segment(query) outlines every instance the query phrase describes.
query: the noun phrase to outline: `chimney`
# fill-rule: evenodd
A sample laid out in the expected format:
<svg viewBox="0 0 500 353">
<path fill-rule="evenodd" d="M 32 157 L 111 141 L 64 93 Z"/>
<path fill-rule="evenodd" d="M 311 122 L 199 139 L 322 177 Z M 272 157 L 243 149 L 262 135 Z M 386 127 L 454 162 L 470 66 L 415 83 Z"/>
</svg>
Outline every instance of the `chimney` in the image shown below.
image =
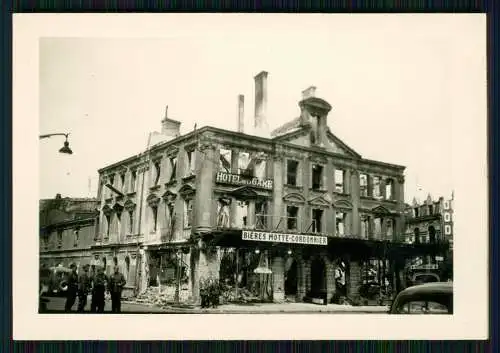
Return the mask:
<svg viewBox="0 0 500 353">
<path fill-rule="evenodd" d="M 163 135 L 169 140 L 177 138 L 180 134 L 180 127 L 181 123 L 178 121 L 171 119 L 168 118 L 168 104 L 165 109 L 165 116 L 163 120 L 161 121 L 162 125 L 162 129 L 161 134 Z"/>
<path fill-rule="evenodd" d="M 255 83 L 255 109 L 254 126 L 256 131 L 261 132 L 266 125 L 267 101 L 267 78 L 268 74 L 266 71 L 262 71 L 254 77 Z"/>
<path fill-rule="evenodd" d="M 302 92 L 302 99 L 304 100 L 315 96 L 316 87 L 315 86 L 311 86 L 303 91 Z"/>
<path fill-rule="evenodd" d="M 238 132 L 243 133 L 244 131 L 244 95 L 239 94 L 238 99 Z"/>
</svg>

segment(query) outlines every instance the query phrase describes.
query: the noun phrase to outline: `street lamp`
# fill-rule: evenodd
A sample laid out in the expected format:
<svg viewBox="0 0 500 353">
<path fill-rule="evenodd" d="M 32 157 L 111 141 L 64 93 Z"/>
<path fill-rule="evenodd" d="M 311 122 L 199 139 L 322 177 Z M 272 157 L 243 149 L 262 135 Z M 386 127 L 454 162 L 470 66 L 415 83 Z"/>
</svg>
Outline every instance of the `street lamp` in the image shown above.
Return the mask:
<svg viewBox="0 0 500 353">
<path fill-rule="evenodd" d="M 69 146 L 68 138 L 69 134 L 70 133 L 53 133 L 51 134 L 40 135 L 39 138 L 40 139 L 49 138 L 53 136 L 65 136 L 66 140 L 64 143 L 63 147 L 59 150 L 60 153 L 67 154 L 71 154 L 73 153 Z"/>
</svg>

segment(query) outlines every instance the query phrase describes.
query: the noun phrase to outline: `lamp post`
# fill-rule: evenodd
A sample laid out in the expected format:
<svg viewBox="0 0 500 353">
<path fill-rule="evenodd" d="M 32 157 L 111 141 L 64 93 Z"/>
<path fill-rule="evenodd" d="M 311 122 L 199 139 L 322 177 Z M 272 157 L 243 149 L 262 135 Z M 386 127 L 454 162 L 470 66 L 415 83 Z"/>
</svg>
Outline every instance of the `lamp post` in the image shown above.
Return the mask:
<svg viewBox="0 0 500 353">
<path fill-rule="evenodd" d="M 39 138 L 40 139 L 49 138 L 53 136 L 65 136 L 66 140 L 64 143 L 63 147 L 59 150 L 60 153 L 67 154 L 71 154 L 73 153 L 69 146 L 68 138 L 69 134 L 70 133 L 53 133 L 51 134 L 40 135 Z"/>
</svg>

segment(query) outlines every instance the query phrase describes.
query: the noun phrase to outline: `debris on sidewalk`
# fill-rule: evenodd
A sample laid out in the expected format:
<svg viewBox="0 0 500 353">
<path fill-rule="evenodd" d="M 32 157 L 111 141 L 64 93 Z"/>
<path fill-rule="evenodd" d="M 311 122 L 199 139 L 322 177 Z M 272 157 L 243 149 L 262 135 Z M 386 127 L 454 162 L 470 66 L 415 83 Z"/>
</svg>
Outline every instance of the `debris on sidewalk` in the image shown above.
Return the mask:
<svg viewBox="0 0 500 353">
<path fill-rule="evenodd" d="M 150 287 L 144 292 L 140 294 L 135 297 L 128 298 L 125 302 L 134 303 L 152 305 L 163 307 L 167 307 L 171 306 L 176 303 L 175 297 L 175 293 L 176 289 L 175 286 L 162 286 L 160 287 Z M 189 301 L 189 291 L 186 287 L 179 290 L 179 301 L 182 303 Z"/>
</svg>

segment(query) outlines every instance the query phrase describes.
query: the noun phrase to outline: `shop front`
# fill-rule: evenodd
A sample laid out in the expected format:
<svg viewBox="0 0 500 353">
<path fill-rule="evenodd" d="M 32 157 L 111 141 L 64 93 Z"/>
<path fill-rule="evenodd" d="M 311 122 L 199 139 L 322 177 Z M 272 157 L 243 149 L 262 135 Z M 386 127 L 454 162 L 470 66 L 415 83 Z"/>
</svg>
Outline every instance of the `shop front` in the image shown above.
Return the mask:
<svg viewBox="0 0 500 353">
<path fill-rule="evenodd" d="M 228 285 L 238 298 L 249 297 L 256 301 L 267 302 L 286 302 L 305 301 L 326 303 L 335 291 L 334 273 L 335 263 L 329 258 L 327 253 L 328 237 L 324 236 L 303 234 L 248 230 L 235 230 L 220 231 L 207 236 L 205 240 L 208 247 L 216 247 L 221 249 L 220 280 Z"/>
</svg>

